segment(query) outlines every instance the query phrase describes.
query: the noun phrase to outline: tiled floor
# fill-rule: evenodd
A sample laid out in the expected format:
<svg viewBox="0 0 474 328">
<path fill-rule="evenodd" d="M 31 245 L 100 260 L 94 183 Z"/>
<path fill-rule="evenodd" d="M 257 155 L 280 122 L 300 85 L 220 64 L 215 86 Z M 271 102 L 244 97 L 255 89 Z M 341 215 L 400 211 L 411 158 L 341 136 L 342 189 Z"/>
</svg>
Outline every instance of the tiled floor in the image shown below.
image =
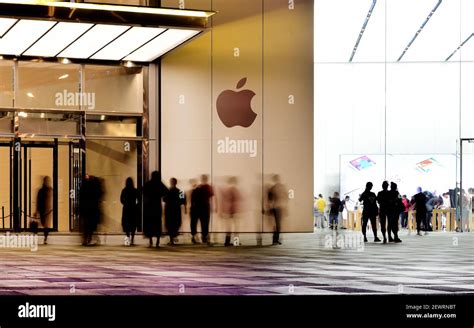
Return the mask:
<svg viewBox="0 0 474 328">
<path fill-rule="evenodd" d="M 474 275 L 473 268 L 474 234 L 436 233 L 420 237 L 402 233 L 403 243 L 383 245 L 370 242 L 366 244 L 360 243 L 359 234 L 350 232 L 342 233 L 337 237 L 331 231 L 311 234 L 298 234 L 284 235 L 284 244 L 280 246 L 207 247 L 202 245 L 183 245 L 151 249 L 145 247 L 105 246 L 90 247 L 49 245 L 40 247 L 37 252 L 17 249 L 0 249 L 0 295 L 204 295 L 345 294 L 393 294 L 474 293 Z"/>
</svg>

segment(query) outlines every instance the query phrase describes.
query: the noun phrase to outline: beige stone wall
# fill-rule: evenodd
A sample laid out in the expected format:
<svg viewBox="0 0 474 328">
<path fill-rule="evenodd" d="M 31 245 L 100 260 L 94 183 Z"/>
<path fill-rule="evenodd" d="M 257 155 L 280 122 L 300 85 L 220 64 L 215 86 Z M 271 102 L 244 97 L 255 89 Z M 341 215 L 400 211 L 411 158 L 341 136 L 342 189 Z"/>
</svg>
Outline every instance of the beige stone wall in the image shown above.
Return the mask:
<svg viewBox="0 0 474 328">
<path fill-rule="evenodd" d="M 165 182 L 173 176 L 179 179 L 181 189 L 189 189 L 188 180 L 204 173 L 210 174 L 218 196 L 226 187 L 227 177 L 234 176 L 238 177 L 237 187 L 241 196 L 236 230 L 243 232 L 273 231 L 273 221 L 262 213 L 262 200 L 265 194 L 265 186 L 273 174 L 279 174 L 288 192 L 288 214 L 283 221 L 283 231 L 312 231 L 313 158 L 313 63 L 313 1 L 303 0 L 291 2 L 284 0 L 215 0 L 211 1 L 185 0 L 185 9 L 210 9 L 218 12 L 212 19 L 213 28 L 198 38 L 167 55 L 162 60 L 161 84 L 162 88 L 162 135 L 162 171 Z M 221 115 L 237 116 L 246 127 L 238 126 L 228 127 L 232 122 L 222 121 L 217 109 L 218 96 L 225 90 L 239 91 L 250 90 L 255 94 L 250 100 L 251 108 L 256 115 L 254 122 L 245 122 L 248 113 L 234 114 L 242 108 L 247 107 L 239 97 L 222 101 L 232 110 Z M 220 150 L 233 151 L 217 147 L 227 140 L 240 140 L 256 146 L 256 153 L 224 153 Z M 227 230 L 227 221 L 218 213 L 212 214 L 211 231 L 218 232 Z M 165 7 L 179 7 L 179 0 L 164 0 L 161 4 Z M 182 230 L 189 231 L 189 219 L 184 219 Z M 238 90 L 237 83 L 245 77 L 247 82 Z"/>
</svg>

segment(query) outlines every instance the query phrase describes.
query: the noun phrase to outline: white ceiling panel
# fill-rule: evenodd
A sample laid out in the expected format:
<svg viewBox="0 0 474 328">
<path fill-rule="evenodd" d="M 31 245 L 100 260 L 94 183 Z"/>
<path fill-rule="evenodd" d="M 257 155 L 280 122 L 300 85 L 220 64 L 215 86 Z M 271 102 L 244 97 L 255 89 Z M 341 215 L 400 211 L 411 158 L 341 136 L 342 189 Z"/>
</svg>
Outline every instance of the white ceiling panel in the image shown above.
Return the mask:
<svg viewBox="0 0 474 328">
<path fill-rule="evenodd" d="M 62 22 L 61 22 L 60 22 L 23 54 L 23 55 L 29 56 L 54 57 L 94 25 L 92 24 Z"/>
<path fill-rule="evenodd" d="M 167 52 L 173 49 L 180 44 L 191 38 L 200 32 L 195 30 L 167 29 L 167 31 L 161 34 L 157 37 L 148 43 L 125 58 L 123 59 L 129 61 L 147 62 L 152 61 L 161 56 Z"/>
<path fill-rule="evenodd" d="M 11 26 L 17 22 L 17 19 L 7 18 L 0 18 L 0 38 L 6 33 Z"/>
<path fill-rule="evenodd" d="M 66 58 L 87 59 L 130 28 L 130 26 L 108 25 L 103 25 L 96 25 L 92 28 L 80 38 L 59 54 L 58 57 L 62 58 Z"/>
<path fill-rule="evenodd" d="M 0 55 L 12 55 L 19 56 L 37 40 L 51 28 L 57 22 L 50 21 L 28 20 L 21 20 L 11 28 L 0 40 Z"/>
<path fill-rule="evenodd" d="M 97 59 L 120 60 L 128 55 L 161 33 L 165 31 L 165 29 L 161 28 L 134 27 L 129 30 L 93 56 L 92 55 L 91 59 Z"/>
</svg>

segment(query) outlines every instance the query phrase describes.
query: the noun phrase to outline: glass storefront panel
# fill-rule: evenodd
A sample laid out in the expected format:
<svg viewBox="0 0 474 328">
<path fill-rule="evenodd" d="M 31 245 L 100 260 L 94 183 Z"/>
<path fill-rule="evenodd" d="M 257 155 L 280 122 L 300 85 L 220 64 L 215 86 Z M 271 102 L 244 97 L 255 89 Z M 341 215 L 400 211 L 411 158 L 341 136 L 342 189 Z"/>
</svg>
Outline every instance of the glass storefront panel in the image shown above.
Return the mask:
<svg viewBox="0 0 474 328">
<path fill-rule="evenodd" d="M 48 109 L 79 110 L 81 103 L 88 103 L 88 99 L 79 94 L 80 80 L 80 66 L 71 64 L 44 63 L 26 62 L 18 62 L 17 87 L 15 101 L 15 108 L 42 109 Z"/>
<path fill-rule="evenodd" d="M 9 108 L 13 107 L 13 102 L 14 94 L 13 90 L 14 84 L 14 61 L 8 61 L 0 60 L 0 107 Z"/>
<path fill-rule="evenodd" d="M 43 135 L 68 136 L 78 136 L 80 133 L 80 118 L 79 114 L 66 114 L 44 113 L 18 112 L 19 120 L 19 129 L 20 133 Z"/>
<path fill-rule="evenodd" d="M 0 133 L 4 134 L 8 134 L 13 133 L 13 128 L 14 112 L 11 112 L 3 111 L 1 112 L 0 113 Z"/>
<path fill-rule="evenodd" d="M 136 142 L 104 140 L 88 140 L 86 144 L 86 174 L 97 177 L 101 182 L 103 194 L 101 201 L 101 221 L 98 230 L 110 232 L 121 232 L 122 228 L 121 224 L 122 208 L 120 201 L 120 194 L 125 184 L 125 180 L 130 176 L 134 181 L 135 187 L 137 187 L 137 167 L 138 163 L 137 158 L 138 154 Z"/>
<path fill-rule="evenodd" d="M 114 112 L 139 113 L 143 113 L 143 71 L 140 67 L 130 68 L 118 66 L 92 65 L 85 65 L 84 70 L 84 92 L 95 99 L 95 105 L 85 109 L 91 111 Z"/>
<path fill-rule="evenodd" d="M 125 137 L 137 137 L 137 120 L 141 120 L 141 117 L 116 117 L 101 115 L 87 115 L 87 128 L 86 132 L 87 136 L 102 136 Z"/>
</svg>

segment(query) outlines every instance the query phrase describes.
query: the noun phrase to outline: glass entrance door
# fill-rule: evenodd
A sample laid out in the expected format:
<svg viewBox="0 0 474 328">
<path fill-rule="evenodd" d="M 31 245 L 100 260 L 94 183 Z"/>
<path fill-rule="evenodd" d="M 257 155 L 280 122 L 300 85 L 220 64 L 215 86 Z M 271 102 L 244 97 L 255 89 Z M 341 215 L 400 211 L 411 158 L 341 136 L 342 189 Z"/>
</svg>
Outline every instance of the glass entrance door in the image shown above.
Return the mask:
<svg viewBox="0 0 474 328">
<path fill-rule="evenodd" d="M 78 230 L 79 189 L 83 170 L 83 162 L 84 154 L 79 142 L 71 140 L 59 142 L 55 139 L 48 141 L 14 139 L 13 141 L 0 142 L 0 230 L 12 230 L 17 232 L 29 230 L 32 220 L 38 218 L 40 210 L 45 214 L 47 227 L 55 231 L 69 232 Z M 47 197 L 38 197 L 39 190 L 44 187 Z"/>
<path fill-rule="evenodd" d="M 30 228 L 32 219 L 39 218 L 40 209 L 45 218 L 45 224 L 49 229 L 57 230 L 58 224 L 58 180 L 57 155 L 58 149 L 57 144 L 51 143 L 23 143 L 22 148 L 19 172 L 19 181 L 21 220 L 19 223 L 20 230 L 26 230 Z M 40 190 L 43 190 L 41 198 L 39 195 Z"/>
</svg>

